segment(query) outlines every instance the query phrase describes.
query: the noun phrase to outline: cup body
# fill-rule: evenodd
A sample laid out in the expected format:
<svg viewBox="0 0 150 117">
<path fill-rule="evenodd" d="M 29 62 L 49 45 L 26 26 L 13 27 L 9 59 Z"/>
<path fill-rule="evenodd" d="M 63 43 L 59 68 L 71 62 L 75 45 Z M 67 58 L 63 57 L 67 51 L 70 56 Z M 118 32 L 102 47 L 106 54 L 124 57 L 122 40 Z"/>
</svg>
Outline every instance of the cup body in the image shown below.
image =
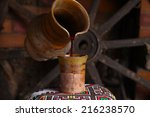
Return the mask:
<svg viewBox="0 0 150 117">
<path fill-rule="evenodd" d="M 83 56 L 76 55 L 76 56 L 71 57 L 69 56 L 59 57 L 59 61 L 61 74 L 60 79 L 60 88 L 61 92 L 68 93 L 79 93 L 85 91 L 85 76 L 86 62 L 88 57 L 87 55 Z"/>
</svg>

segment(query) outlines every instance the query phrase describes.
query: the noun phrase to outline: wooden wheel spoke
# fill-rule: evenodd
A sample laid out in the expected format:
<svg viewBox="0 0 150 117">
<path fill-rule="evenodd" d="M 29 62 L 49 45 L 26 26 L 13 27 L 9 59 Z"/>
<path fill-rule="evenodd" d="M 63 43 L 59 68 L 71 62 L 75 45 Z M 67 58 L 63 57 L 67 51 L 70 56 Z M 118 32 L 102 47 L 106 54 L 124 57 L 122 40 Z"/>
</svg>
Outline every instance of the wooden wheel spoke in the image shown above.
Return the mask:
<svg viewBox="0 0 150 117">
<path fill-rule="evenodd" d="M 137 75 L 137 74 L 127 68 L 123 66 L 117 62 L 113 60 L 107 56 L 106 55 L 102 55 L 99 57 L 99 61 L 111 68 L 117 71 L 127 77 L 133 80 L 138 83 L 139 83 L 149 89 L 150 89 L 150 82 L 145 80 Z"/>
<path fill-rule="evenodd" d="M 52 70 L 39 82 L 31 92 L 27 93 L 27 95 L 23 97 L 25 97 L 25 99 L 26 99 L 30 97 L 32 93 L 40 89 L 47 87 L 55 78 L 59 76 L 60 72 L 59 69 L 59 65 L 58 64 L 52 69 L 54 70 Z"/>
<path fill-rule="evenodd" d="M 28 10 L 23 7 L 15 1 L 13 0 L 9 2 L 9 7 L 13 12 L 15 14 L 24 21 L 23 22 L 23 23 L 28 24 L 32 18 L 34 18 L 36 15 L 32 13 Z"/>
<path fill-rule="evenodd" d="M 113 49 L 120 48 L 129 47 L 144 46 L 146 44 L 150 44 L 150 38 L 134 38 L 136 39 L 131 39 L 117 40 L 108 41 L 104 41 L 100 42 L 102 43 L 102 48 L 105 49 Z"/>
<path fill-rule="evenodd" d="M 100 3 L 101 0 L 94 0 L 89 14 L 92 27 L 94 24 L 94 20 L 95 22 L 96 15 L 98 11 Z"/>
<path fill-rule="evenodd" d="M 127 14 L 141 1 L 139 0 L 128 0 L 130 1 L 126 3 L 115 15 L 111 17 L 108 21 L 98 28 L 98 32 L 97 30 L 98 33 L 101 37 L 105 34 L 112 29 L 112 27 L 116 24 Z"/>
<path fill-rule="evenodd" d="M 94 63 L 92 62 L 90 63 L 88 63 L 87 66 L 88 71 L 91 77 L 94 81 L 94 82 L 98 84 L 103 85 L 99 74 Z"/>
</svg>

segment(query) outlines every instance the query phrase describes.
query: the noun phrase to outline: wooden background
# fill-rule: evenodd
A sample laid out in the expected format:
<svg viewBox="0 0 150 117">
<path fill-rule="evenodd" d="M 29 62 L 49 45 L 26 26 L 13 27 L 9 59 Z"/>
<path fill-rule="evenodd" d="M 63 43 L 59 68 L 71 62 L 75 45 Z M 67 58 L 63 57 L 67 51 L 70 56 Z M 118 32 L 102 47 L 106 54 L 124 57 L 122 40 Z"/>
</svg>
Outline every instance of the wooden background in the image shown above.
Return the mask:
<svg viewBox="0 0 150 117">
<path fill-rule="evenodd" d="M 58 60 L 51 60 L 44 62 L 38 62 L 33 60 L 27 55 L 23 53 L 19 53 L 19 49 L 24 49 L 24 42 L 27 28 L 31 19 L 35 16 L 44 13 L 49 12 L 52 4 L 54 0 L 0 0 L 0 27 L 1 31 L 0 36 L 0 88 L 1 95 L 0 93 L 0 99 L 22 99 L 43 79 L 56 64 Z M 118 24 L 110 33 L 106 35 L 105 39 L 112 39 L 118 37 L 126 38 L 127 37 L 133 37 L 138 35 L 137 31 L 140 29 L 140 36 L 144 36 L 147 35 L 147 25 L 139 22 L 140 16 L 138 15 L 141 5 L 135 9 Z M 126 0 L 101 0 L 100 8 L 99 9 L 95 24 L 101 24 L 108 20 L 112 15 L 116 13 L 118 9 L 122 7 L 126 2 Z M 89 12 L 93 0 L 78 0 L 85 8 Z M 58 87 L 58 78 L 52 82 L 53 83 L 45 87 Z M 113 93 L 119 98 L 121 97 L 118 91 L 114 88 L 112 88 Z M 10 51 L 16 49 L 16 53 L 11 56 Z M 142 12 L 146 12 L 142 10 L 141 14 L 141 19 L 146 17 Z M 147 3 L 141 3 L 147 5 L 141 8 L 149 9 Z M 130 94 L 129 93 L 129 97 L 133 97 L 134 93 Z M 103 77 L 108 77 L 106 74 L 102 74 Z M 132 16 L 136 19 L 134 20 L 130 17 Z M 143 27 L 138 27 L 139 23 Z M 99 71 L 103 73 L 103 70 L 100 70 Z M 97 68 L 101 69 L 104 68 L 103 67 Z M 147 0 L 142 0 L 145 1 Z M 132 29 L 132 34 L 131 32 Z"/>
</svg>

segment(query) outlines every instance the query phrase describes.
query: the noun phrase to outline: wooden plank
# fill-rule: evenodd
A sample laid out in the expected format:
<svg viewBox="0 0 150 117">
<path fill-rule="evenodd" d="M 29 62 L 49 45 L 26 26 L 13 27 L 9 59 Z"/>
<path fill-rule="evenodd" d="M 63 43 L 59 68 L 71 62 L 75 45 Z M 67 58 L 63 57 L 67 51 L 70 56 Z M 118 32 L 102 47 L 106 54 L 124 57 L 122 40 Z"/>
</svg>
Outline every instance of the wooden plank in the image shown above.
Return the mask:
<svg viewBox="0 0 150 117">
<path fill-rule="evenodd" d="M 23 48 L 24 46 L 25 34 L 15 33 L 0 33 L 0 48 Z"/>
</svg>

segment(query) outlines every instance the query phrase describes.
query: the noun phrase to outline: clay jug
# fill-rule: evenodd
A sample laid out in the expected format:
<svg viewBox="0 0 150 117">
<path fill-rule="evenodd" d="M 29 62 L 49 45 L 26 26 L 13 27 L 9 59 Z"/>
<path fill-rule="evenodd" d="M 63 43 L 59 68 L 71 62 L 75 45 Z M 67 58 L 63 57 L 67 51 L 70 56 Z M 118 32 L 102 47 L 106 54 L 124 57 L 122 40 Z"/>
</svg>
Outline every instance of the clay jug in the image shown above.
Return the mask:
<svg viewBox="0 0 150 117">
<path fill-rule="evenodd" d="M 86 62 L 88 58 L 88 56 L 86 55 L 82 56 L 84 55 L 74 55 L 70 57 L 70 55 L 66 55 L 62 57 L 57 57 L 59 58 L 60 70 L 60 91 L 64 93 L 68 93 L 72 94 L 84 92 L 85 90 L 85 76 Z"/>
<path fill-rule="evenodd" d="M 76 35 L 84 33 L 88 31 L 89 27 L 89 18 L 87 13 L 85 9 L 80 3 L 75 0 L 55 0 L 53 4 L 49 13 L 40 15 L 34 18 L 31 22 L 29 26 L 27 31 L 27 35 L 25 41 L 25 46 L 30 56 L 35 60 L 39 61 L 43 61 L 59 56 L 63 56 L 69 51 L 70 47 L 70 36 L 73 35 L 77 36 Z"/>
</svg>

